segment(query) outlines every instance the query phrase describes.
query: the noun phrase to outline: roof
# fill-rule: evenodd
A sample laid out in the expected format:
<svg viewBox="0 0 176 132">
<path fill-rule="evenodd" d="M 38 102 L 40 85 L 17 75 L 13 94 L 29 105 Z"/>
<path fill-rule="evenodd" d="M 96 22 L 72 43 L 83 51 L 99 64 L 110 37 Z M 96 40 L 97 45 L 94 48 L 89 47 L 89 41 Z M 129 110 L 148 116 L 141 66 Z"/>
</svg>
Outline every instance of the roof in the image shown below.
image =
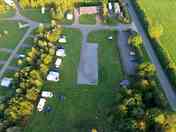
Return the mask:
<svg viewBox="0 0 176 132">
<path fill-rule="evenodd" d="M 64 49 L 58 49 L 56 52 L 56 56 L 61 57 L 65 57 L 66 56 L 65 51 Z"/>
<path fill-rule="evenodd" d="M 56 67 L 59 68 L 62 62 L 62 59 L 58 58 L 57 57 L 55 64 Z"/>
<path fill-rule="evenodd" d="M 79 9 L 79 13 L 82 14 L 95 14 L 99 11 L 97 11 L 97 7 L 95 6 L 91 6 L 87 7 L 80 7 Z"/>
<path fill-rule="evenodd" d="M 49 91 L 42 91 L 41 95 L 42 97 L 46 98 L 50 97 L 49 98 L 53 97 L 53 93 Z"/>
<path fill-rule="evenodd" d="M 60 80 L 59 78 L 60 74 L 58 72 L 50 71 L 47 77 L 47 80 L 50 81 L 56 81 L 56 82 Z"/>
<path fill-rule="evenodd" d="M 9 87 L 11 84 L 13 79 L 11 78 L 4 77 L 1 81 L 1 86 L 5 87 Z"/>
<path fill-rule="evenodd" d="M 44 105 L 45 107 L 46 99 L 44 98 L 40 98 L 39 102 L 37 106 L 37 108 L 39 112 L 43 111 Z"/>
</svg>

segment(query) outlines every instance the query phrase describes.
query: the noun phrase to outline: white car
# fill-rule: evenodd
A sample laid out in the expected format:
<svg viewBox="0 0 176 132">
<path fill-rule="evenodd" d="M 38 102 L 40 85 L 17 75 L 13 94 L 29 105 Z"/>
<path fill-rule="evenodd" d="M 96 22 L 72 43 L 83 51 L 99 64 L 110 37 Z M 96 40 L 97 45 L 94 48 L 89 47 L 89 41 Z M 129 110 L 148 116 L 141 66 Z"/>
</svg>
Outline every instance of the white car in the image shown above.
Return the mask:
<svg viewBox="0 0 176 132">
<path fill-rule="evenodd" d="M 135 56 L 137 54 L 135 52 L 131 51 L 130 54 L 131 56 Z"/>
</svg>

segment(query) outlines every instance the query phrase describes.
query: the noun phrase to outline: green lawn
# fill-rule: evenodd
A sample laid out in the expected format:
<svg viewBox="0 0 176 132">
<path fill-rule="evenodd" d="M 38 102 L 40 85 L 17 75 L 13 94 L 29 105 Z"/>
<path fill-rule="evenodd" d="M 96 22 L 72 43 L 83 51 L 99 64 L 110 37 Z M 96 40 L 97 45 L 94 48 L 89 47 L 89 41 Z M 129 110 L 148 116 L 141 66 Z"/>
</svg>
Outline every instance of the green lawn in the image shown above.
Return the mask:
<svg viewBox="0 0 176 132">
<path fill-rule="evenodd" d="M 7 60 L 10 54 L 11 53 L 4 52 L 0 52 L 0 60 L 4 60 L 3 61 Z"/>
<path fill-rule="evenodd" d="M 0 33 L 1 33 L 5 30 L 7 30 L 8 31 L 8 35 L 3 35 L 0 39 L 0 48 L 9 48 L 13 49 L 17 46 L 18 42 L 22 39 L 22 37 L 24 34 L 26 30 L 27 29 L 20 29 L 18 28 L 18 24 L 15 22 L 4 21 L 0 21 Z"/>
<path fill-rule="evenodd" d="M 175 62 L 176 62 L 176 51 L 175 53 L 176 45 L 176 30 L 175 32 L 176 26 L 176 19 L 175 15 L 176 11 L 176 1 L 174 0 L 138 0 L 139 4 L 143 10 L 144 10 L 146 15 L 151 18 L 152 21 L 157 22 L 163 25 L 164 29 L 164 32 L 160 39 L 161 43 L 166 50 L 168 50 L 168 51 Z"/>
<path fill-rule="evenodd" d="M 0 18 L 4 18 L 11 17 L 15 14 L 15 10 L 10 10 L 6 12 L 1 14 L 0 12 Z"/>
<path fill-rule="evenodd" d="M 107 123 L 105 114 L 108 108 L 112 103 L 115 99 L 115 88 L 118 88 L 118 84 L 120 79 L 122 79 L 122 72 L 120 63 L 118 57 L 118 52 L 116 49 L 116 39 L 110 43 L 106 39 L 107 35 L 112 34 L 115 39 L 117 36 L 116 32 L 108 31 L 93 33 L 89 36 L 92 41 L 98 38 L 102 40 L 95 42 L 100 42 L 99 55 L 99 82 L 98 86 L 77 85 L 77 69 L 79 64 L 81 44 L 81 35 L 80 31 L 75 30 L 71 29 L 65 29 L 64 32 L 68 38 L 68 44 L 65 45 L 67 55 L 64 59 L 63 67 L 62 65 L 61 70 L 61 81 L 57 83 L 50 82 L 46 82 L 44 86 L 45 91 L 46 90 L 54 91 L 55 97 L 51 99 L 48 99 L 48 105 L 52 107 L 52 112 L 48 113 L 40 113 L 35 111 L 28 125 L 23 132 L 87 132 L 90 128 L 94 127 L 102 130 L 106 132 L 111 132 Z M 65 99 L 63 102 L 59 101 L 57 97 L 59 95 L 64 95 Z"/>
<path fill-rule="evenodd" d="M 40 22 L 47 23 L 51 21 L 51 17 L 49 12 L 44 13 L 46 14 L 41 14 L 41 9 L 24 9 L 22 12 L 23 15 L 33 20 Z"/>
<path fill-rule="evenodd" d="M 22 12 L 23 15 L 31 19 L 32 20 L 44 23 L 50 23 L 51 19 L 52 21 L 51 13 L 46 11 L 46 13 L 45 14 L 41 14 L 41 9 L 36 9 L 32 8 L 30 9 L 24 9 Z M 69 24 L 69 25 L 73 23 L 74 22 L 69 20 L 63 19 L 59 21 L 61 24 Z"/>
<path fill-rule="evenodd" d="M 90 25 L 96 24 L 96 14 L 90 14 L 92 15 L 86 14 L 84 14 L 80 16 L 80 24 L 92 24 Z"/>
</svg>

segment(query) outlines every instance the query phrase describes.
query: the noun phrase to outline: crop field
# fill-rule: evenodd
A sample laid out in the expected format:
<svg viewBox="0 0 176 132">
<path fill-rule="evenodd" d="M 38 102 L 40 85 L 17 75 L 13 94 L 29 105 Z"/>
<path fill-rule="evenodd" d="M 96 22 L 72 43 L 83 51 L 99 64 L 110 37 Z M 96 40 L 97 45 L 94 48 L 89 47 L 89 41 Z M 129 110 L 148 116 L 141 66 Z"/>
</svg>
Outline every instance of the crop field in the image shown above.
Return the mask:
<svg viewBox="0 0 176 132">
<path fill-rule="evenodd" d="M 162 25 L 164 29 L 164 33 L 162 35 L 160 39 L 160 41 L 162 45 L 169 53 L 173 59 L 174 62 L 176 62 L 176 26 L 176 19 L 175 15 L 176 11 L 176 1 L 174 0 L 138 0 L 138 2 L 140 6 L 144 11 L 147 16 L 148 17 L 154 22 L 156 22 Z"/>
<path fill-rule="evenodd" d="M 25 29 L 19 29 L 18 24 L 16 22 L 2 21 L 0 23 L 1 27 L 0 25 L 0 33 L 3 34 L 4 29 L 5 30 L 9 32 L 8 33 L 7 35 L 1 35 L 3 36 L 0 39 L 0 48 L 7 48 L 14 49 L 22 37 L 25 32 Z"/>
</svg>

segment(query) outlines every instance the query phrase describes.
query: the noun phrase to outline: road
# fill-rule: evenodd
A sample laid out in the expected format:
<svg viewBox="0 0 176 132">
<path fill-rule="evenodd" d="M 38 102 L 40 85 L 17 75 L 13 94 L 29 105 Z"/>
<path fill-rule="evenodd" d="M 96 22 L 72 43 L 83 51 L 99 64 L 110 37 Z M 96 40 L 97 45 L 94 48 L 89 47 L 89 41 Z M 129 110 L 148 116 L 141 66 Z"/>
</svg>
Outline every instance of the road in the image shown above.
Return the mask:
<svg viewBox="0 0 176 132">
<path fill-rule="evenodd" d="M 141 35 L 143 39 L 144 43 L 144 47 L 149 56 L 149 57 L 151 61 L 156 67 L 157 72 L 157 76 L 160 82 L 161 86 L 161 87 L 165 93 L 166 96 L 172 109 L 175 111 L 176 111 L 176 95 L 173 89 L 174 89 L 168 79 L 162 67 L 161 66 L 159 61 L 152 47 L 152 44 L 149 39 L 145 32 L 145 31 L 142 26 L 142 25 L 139 20 L 135 11 L 130 0 L 125 0 L 128 5 L 128 8 L 134 22 L 136 26 L 138 31 Z"/>
</svg>

